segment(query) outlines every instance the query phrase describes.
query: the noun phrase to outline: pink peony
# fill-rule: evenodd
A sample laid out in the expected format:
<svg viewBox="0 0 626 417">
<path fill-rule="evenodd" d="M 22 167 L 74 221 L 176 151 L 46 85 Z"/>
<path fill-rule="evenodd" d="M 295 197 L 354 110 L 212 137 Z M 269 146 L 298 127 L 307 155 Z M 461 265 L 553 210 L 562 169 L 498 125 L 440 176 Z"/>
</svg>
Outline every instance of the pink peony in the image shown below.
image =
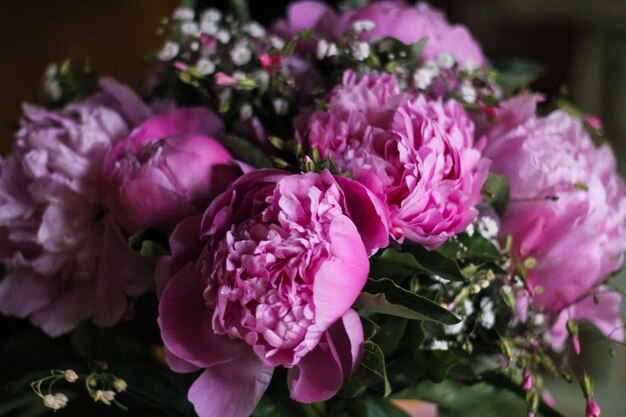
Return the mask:
<svg viewBox="0 0 626 417">
<path fill-rule="evenodd" d="M 154 116 L 133 130 L 130 136 L 118 143 L 107 155 L 104 171 L 107 205 L 113 217 L 127 234 L 133 234 L 149 226 L 168 234 L 178 222 L 188 216 L 199 214 L 207 207 L 213 197 L 220 193 L 239 173 L 238 167 L 234 164 L 228 151 L 218 142 L 210 137 L 220 137 L 223 131 L 223 123 L 213 112 L 202 108 L 188 108 Z"/>
<path fill-rule="evenodd" d="M 323 158 L 331 157 L 339 169 L 350 172 L 356 180 L 367 187 L 384 201 L 388 207 L 390 234 L 401 243 L 405 238 L 431 249 L 436 248 L 449 238 L 465 229 L 478 215 L 475 207 L 481 200 L 481 188 L 486 178 L 489 164 L 474 146 L 474 126 L 463 107 L 455 101 L 432 100 L 420 94 L 400 94 L 395 77 L 388 74 L 370 74 L 359 78 L 349 71 L 344 74 L 344 81 L 331 92 L 328 111 L 317 110 L 309 117 L 298 121 L 301 140 L 306 148 L 316 148 Z"/>
<path fill-rule="evenodd" d="M 53 337 L 72 330 L 80 321 L 92 318 L 97 325 L 109 326 L 119 321 L 129 308 L 128 298 L 141 295 L 152 286 L 150 268 L 137 256 L 131 252 L 117 227 L 107 217 L 102 200 L 101 173 L 104 156 L 113 143 L 127 134 L 134 123 L 141 121 L 152 112 L 127 88 L 105 78 L 101 83 L 103 91 L 83 102 L 70 104 L 57 112 L 30 105 L 24 105 L 25 118 L 14 142 L 13 154 L 0 162 L 0 258 L 9 266 L 9 273 L 0 284 L 0 311 L 4 314 L 27 318 Z"/>
<path fill-rule="evenodd" d="M 536 266 L 528 271 L 528 282 L 531 288 L 542 287 L 532 296 L 535 307 L 557 313 L 571 305 L 578 313 L 584 307 L 583 318 L 595 322 L 593 311 L 587 300 L 573 306 L 621 265 L 626 244 L 626 186 L 616 171 L 613 153 L 607 145 L 596 147 L 579 120 L 561 111 L 556 111 L 543 118 L 535 117 L 536 96 L 524 95 L 511 100 L 503 105 L 504 110 L 499 124 L 489 132 L 490 142 L 485 152 L 493 161 L 492 170 L 507 177 L 511 184 L 511 201 L 502 219 L 501 236 L 513 235 L 512 253 L 515 261 L 519 263 L 532 256 L 536 261 Z M 614 316 L 613 322 L 619 321 L 619 309 L 615 306 L 607 310 L 601 307 L 603 319 L 610 310 Z M 623 331 L 610 333 L 612 337 L 622 339 Z M 608 326 L 598 326 L 602 331 L 608 334 Z"/>
<path fill-rule="evenodd" d="M 425 3 L 420 3 L 416 6 L 410 5 L 404 1 L 382 1 L 374 2 L 358 10 L 349 10 L 338 15 L 330 8 L 321 2 L 313 1 L 296 1 L 289 6 L 286 20 L 276 22 L 275 31 L 287 39 L 306 29 L 314 29 L 317 33 L 334 40 L 348 31 L 355 22 L 366 21 L 374 23 L 373 29 L 364 35 L 373 38 L 393 37 L 406 44 L 412 44 L 423 38 L 428 38 L 423 54 L 425 59 L 436 59 L 442 54 L 451 54 L 461 63 L 472 63 L 476 65 L 484 65 L 486 60 L 478 43 L 464 26 L 450 24 L 442 12 Z"/>
<path fill-rule="evenodd" d="M 288 376 L 292 399 L 303 402 L 323 401 L 334 395 L 359 362 L 363 340 L 363 331 L 357 314 L 350 308 L 364 285 L 369 271 L 368 255 L 389 243 L 376 200 L 365 188 L 352 180 L 331 176 L 328 172 L 291 175 L 277 170 L 260 170 L 242 176 L 211 204 L 203 217 L 192 217 L 179 224 L 171 237 L 172 256 L 162 260 L 157 271 L 157 287 L 160 294 L 159 322 L 169 365 L 174 371 L 185 372 L 206 368 L 190 389 L 188 397 L 201 417 L 247 417 L 252 412 L 269 383 L 274 367 L 280 365 L 290 368 Z"/>
</svg>

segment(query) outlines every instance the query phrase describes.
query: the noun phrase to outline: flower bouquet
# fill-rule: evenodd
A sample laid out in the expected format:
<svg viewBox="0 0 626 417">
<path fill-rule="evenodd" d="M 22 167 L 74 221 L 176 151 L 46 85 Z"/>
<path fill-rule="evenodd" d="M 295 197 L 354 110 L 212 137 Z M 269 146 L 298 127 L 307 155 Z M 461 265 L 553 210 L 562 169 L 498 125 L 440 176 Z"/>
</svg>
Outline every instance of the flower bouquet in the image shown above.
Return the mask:
<svg viewBox="0 0 626 417">
<path fill-rule="evenodd" d="M 600 416 L 589 375 L 572 361 L 586 347 L 578 332 L 580 323 L 591 323 L 610 340 L 624 340 L 620 293 L 609 281 L 621 267 L 626 246 L 626 186 L 616 171 L 614 153 L 603 140 L 600 121 L 570 105 L 558 107 L 525 88 L 529 79 L 495 71 L 466 27 L 450 24 L 443 14 L 428 5 L 383 0 L 337 11 L 316 0 L 291 3 L 284 18 L 267 27 L 250 20 L 246 4 L 237 0 L 230 11 L 198 8 L 187 2 L 164 21 L 165 45 L 150 58 L 150 74 L 143 98 L 121 83 L 67 62 L 49 67 L 44 82 L 48 106 L 27 105 L 11 154 L 0 160 L 0 311 L 5 315 L 28 318 L 65 352 L 55 369 L 33 375 L 6 388 L 11 396 L 0 415 L 39 415 L 90 400 L 88 411 L 105 405 L 137 415 L 221 417 L 320 416 L 561 417 L 544 382 L 549 378 L 579 379 L 586 402 L 586 417 Z"/>
</svg>

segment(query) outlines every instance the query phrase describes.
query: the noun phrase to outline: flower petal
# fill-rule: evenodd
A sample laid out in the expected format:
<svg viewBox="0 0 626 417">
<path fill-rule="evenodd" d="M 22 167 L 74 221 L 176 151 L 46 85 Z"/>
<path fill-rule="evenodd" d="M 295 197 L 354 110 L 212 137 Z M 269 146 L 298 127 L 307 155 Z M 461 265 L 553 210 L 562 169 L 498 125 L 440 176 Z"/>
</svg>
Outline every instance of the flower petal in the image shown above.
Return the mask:
<svg viewBox="0 0 626 417">
<path fill-rule="evenodd" d="M 249 417 L 257 405 L 270 382 L 274 369 L 265 365 L 251 352 L 249 354 L 234 361 L 213 366 L 205 370 L 190 388 L 188 395 L 189 400 L 193 403 L 196 413 L 201 417 Z"/>
<path fill-rule="evenodd" d="M 243 342 L 232 340 L 228 337 L 215 334 L 211 326 L 213 311 L 206 306 L 202 294 L 204 289 L 202 281 L 193 264 L 187 263 L 172 279 L 166 287 L 162 294 L 159 306 L 159 317 L 158 321 L 165 346 L 175 356 L 199 367 L 203 368 L 227 362 L 240 355 L 249 349 Z"/>
</svg>

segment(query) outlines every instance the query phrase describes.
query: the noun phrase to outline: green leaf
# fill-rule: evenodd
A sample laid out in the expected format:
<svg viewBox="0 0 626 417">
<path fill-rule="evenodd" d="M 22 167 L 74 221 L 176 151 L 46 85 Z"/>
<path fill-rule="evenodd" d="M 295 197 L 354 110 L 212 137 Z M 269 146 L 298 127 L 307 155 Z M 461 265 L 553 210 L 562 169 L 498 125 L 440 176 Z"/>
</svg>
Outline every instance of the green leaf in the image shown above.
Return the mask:
<svg viewBox="0 0 626 417">
<path fill-rule="evenodd" d="M 399 319 L 395 317 L 388 317 L 380 326 L 379 331 L 374 336 L 372 340 L 379 345 L 386 357 L 387 356 L 397 350 L 400 340 L 401 340 L 404 335 L 407 325 L 408 320 L 404 319 Z"/>
<path fill-rule="evenodd" d="M 542 76 L 545 70 L 541 65 L 532 62 L 517 60 L 508 60 L 497 63 L 494 65 L 496 72 L 496 80 L 503 90 L 506 96 L 526 87 L 534 81 Z"/>
<path fill-rule="evenodd" d="M 410 417 L 405 412 L 396 407 L 387 399 L 383 398 L 368 397 L 363 400 L 364 414 L 359 414 L 367 417 Z"/>
<path fill-rule="evenodd" d="M 496 387 L 484 382 L 470 385 L 447 380 L 441 383 L 434 383 L 430 381 L 423 381 L 403 391 L 394 397 L 405 399 L 416 399 L 431 402 L 439 405 L 438 410 L 438 417 L 528 417 L 526 402 L 522 397 L 506 389 Z"/>
<path fill-rule="evenodd" d="M 490 241 L 477 233 L 470 236 L 466 233 L 458 234 L 458 241 L 464 246 L 464 250 L 462 256 L 465 259 L 488 261 L 496 261 L 501 259 L 501 254 L 497 247 Z"/>
<path fill-rule="evenodd" d="M 427 298 L 409 291 L 397 285 L 391 280 L 386 278 L 378 279 L 370 279 L 355 303 L 357 307 L 368 309 L 378 313 L 384 314 L 416 320 L 428 320 L 450 325 L 461 321 L 455 314 L 431 300 Z"/>
<path fill-rule="evenodd" d="M 409 53 L 407 59 L 410 63 L 416 63 L 420 58 L 427 43 L 428 39 L 429 38 L 425 37 L 419 40 L 411 45 Z"/>
<path fill-rule="evenodd" d="M 370 2 L 367 0 L 349 0 L 348 3 L 349 7 L 352 9 L 358 9 L 367 5 Z"/>
<path fill-rule="evenodd" d="M 384 353 L 378 345 L 371 341 L 364 341 L 364 350 L 362 360 L 357 369 L 352 376 L 345 381 L 338 395 L 349 397 L 355 397 L 361 394 L 368 388 L 382 392 L 384 396 L 389 396 L 391 389 L 387 377 Z"/>
<path fill-rule="evenodd" d="M 146 228 L 136 234 L 131 236 L 128 241 L 130 248 L 144 258 L 153 263 L 155 263 L 163 256 L 170 255 L 167 239 L 154 228 Z"/>
<path fill-rule="evenodd" d="M 510 195 L 510 183 L 504 176 L 494 173 L 490 173 L 482 189 L 483 200 L 494 207 L 494 208 L 499 215 L 502 215 L 508 203 Z"/>
<path fill-rule="evenodd" d="M 370 276 L 377 278 L 387 277 L 396 279 L 413 276 L 417 272 L 425 272 L 437 275 L 448 280 L 460 281 L 465 280 L 456 262 L 440 253 L 428 251 L 420 246 L 414 245 L 407 247 L 408 252 L 399 252 L 390 248 L 383 251 L 381 255 L 370 258 Z"/>
<path fill-rule="evenodd" d="M 438 383 L 443 381 L 451 367 L 457 363 L 457 359 L 454 354 L 454 353 L 448 350 L 432 350 L 416 349 L 414 352 L 414 358 L 419 367 L 423 370 L 429 379 Z"/>
<path fill-rule="evenodd" d="M 273 165 L 270 159 L 264 152 L 249 141 L 233 135 L 224 135 L 221 141 L 233 155 L 236 158 L 257 168 L 271 168 Z"/>
</svg>

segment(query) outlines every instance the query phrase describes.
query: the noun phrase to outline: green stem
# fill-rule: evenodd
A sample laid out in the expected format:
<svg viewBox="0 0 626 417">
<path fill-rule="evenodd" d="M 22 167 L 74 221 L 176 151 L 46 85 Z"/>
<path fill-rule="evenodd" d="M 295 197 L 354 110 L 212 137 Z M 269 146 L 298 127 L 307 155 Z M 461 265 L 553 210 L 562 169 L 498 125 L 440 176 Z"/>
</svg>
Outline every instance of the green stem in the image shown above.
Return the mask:
<svg viewBox="0 0 626 417">
<path fill-rule="evenodd" d="M 244 24 L 248 22 L 250 18 L 250 14 L 248 2 L 247 0 L 230 0 L 230 5 L 233 12 L 235 16 L 240 23 Z"/>
</svg>

